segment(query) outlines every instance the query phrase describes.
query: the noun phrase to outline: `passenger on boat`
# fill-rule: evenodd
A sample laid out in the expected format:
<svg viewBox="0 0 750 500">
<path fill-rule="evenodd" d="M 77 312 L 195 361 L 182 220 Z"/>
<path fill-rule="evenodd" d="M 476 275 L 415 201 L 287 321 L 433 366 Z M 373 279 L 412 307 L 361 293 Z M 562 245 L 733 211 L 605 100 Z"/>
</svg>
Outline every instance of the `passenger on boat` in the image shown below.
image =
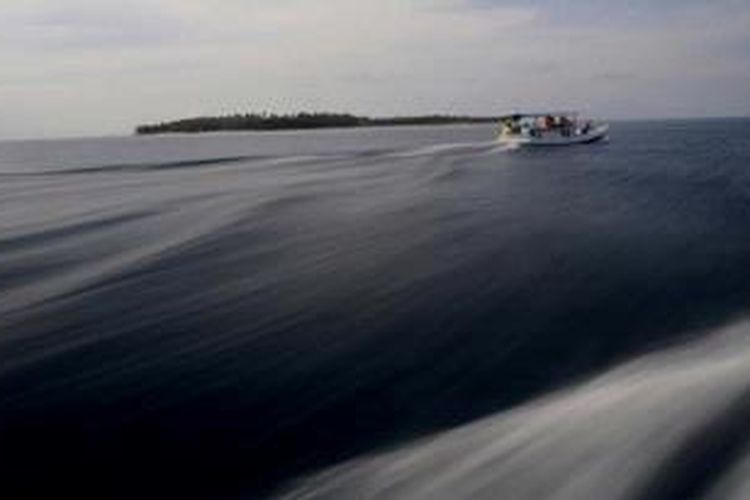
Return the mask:
<svg viewBox="0 0 750 500">
<path fill-rule="evenodd" d="M 569 118 L 565 116 L 559 117 L 560 121 L 560 131 L 561 135 L 566 136 L 566 137 L 571 135 L 573 127 L 573 124 Z"/>
</svg>

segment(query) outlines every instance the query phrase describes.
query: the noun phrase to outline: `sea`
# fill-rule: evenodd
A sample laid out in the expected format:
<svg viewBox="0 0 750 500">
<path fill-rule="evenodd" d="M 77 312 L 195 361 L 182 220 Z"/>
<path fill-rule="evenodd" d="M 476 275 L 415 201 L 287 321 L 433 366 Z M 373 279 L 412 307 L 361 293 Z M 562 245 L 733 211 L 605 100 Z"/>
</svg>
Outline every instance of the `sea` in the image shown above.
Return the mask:
<svg viewBox="0 0 750 500">
<path fill-rule="evenodd" d="M 564 148 L 508 149 L 495 142 L 492 124 L 14 141 L 0 143 L 0 493 L 4 498 L 191 499 L 459 499 L 745 499 L 750 495 L 750 119 L 613 121 L 608 142 Z"/>
</svg>

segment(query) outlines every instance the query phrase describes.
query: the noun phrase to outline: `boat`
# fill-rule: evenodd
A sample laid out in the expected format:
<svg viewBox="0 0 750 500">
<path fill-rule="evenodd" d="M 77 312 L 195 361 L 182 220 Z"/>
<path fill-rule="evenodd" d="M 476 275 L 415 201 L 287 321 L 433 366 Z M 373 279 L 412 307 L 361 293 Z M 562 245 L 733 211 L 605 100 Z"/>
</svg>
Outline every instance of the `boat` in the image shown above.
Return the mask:
<svg viewBox="0 0 750 500">
<path fill-rule="evenodd" d="M 556 112 L 552 113 L 517 113 L 500 117 L 499 122 L 498 139 L 501 144 L 516 146 L 560 146 L 593 143 L 607 138 L 609 126 L 605 123 L 599 123 L 586 119 L 581 119 L 576 112 Z"/>
</svg>

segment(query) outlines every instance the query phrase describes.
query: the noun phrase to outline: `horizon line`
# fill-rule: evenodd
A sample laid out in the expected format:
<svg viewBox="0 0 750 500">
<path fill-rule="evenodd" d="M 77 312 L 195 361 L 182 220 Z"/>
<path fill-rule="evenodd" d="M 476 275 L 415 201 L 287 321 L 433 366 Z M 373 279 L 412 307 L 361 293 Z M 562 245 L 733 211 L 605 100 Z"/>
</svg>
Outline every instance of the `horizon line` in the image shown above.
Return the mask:
<svg viewBox="0 0 750 500">
<path fill-rule="evenodd" d="M 43 136 L 0 137 L 0 143 L 62 141 L 93 139 L 140 138 L 148 136 L 139 136 L 133 133 L 132 129 L 128 132 L 116 132 L 99 135 L 85 133 L 65 135 Z M 253 130 L 228 130 L 214 131 L 155 134 L 151 136 L 199 136 L 229 134 L 250 134 L 293 133 L 330 130 L 374 128 L 384 126 L 374 124 L 357 127 L 327 127 L 303 129 Z M 605 116 L 596 119 L 603 121 L 619 123 L 626 122 L 682 121 L 750 119 L 750 113 L 733 115 L 683 116 L 609 118 Z M 476 118 L 497 118 L 493 115 L 451 114 L 426 113 L 428 114 L 382 116 L 351 115 L 359 117 L 374 119 L 438 116 L 449 117 Z M 426 127 L 430 126 L 443 127 L 454 125 L 467 125 L 486 126 L 486 123 L 464 124 L 450 124 L 404 125 L 400 127 Z M 351 114 L 347 112 L 301 112 L 278 114 L 276 116 L 290 116 L 301 113 L 318 114 Z M 212 115 L 194 116 L 193 118 L 232 116 L 232 113 L 222 115 Z M 191 118 L 183 118 L 174 120 L 165 120 L 165 122 L 182 120 Z"/>
</svg>

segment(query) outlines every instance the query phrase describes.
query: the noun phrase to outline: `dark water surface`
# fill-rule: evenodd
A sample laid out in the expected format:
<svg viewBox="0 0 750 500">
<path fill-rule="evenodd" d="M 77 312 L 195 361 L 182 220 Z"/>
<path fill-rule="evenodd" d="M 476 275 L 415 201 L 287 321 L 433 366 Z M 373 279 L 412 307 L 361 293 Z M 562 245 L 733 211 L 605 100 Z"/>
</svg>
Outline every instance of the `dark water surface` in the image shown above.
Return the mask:
<svg viewBox="0 0 750 500">
<path fill-rule="evenodd" d="M 492 127 L 466 126 L 18 142 L 0 143 L 0 458 L 4 487 L 30 499 L 53 493 L 72 498 L 254 498 L 280 494 L 293 498 L 633 498 L 746 498 L 750 489 L 750 328 L 743 321 L 750 305 L 750 120 L 615 123 L 608 144 L 555 149 L 505 151 L 492 142 Z"/>
</svg>

